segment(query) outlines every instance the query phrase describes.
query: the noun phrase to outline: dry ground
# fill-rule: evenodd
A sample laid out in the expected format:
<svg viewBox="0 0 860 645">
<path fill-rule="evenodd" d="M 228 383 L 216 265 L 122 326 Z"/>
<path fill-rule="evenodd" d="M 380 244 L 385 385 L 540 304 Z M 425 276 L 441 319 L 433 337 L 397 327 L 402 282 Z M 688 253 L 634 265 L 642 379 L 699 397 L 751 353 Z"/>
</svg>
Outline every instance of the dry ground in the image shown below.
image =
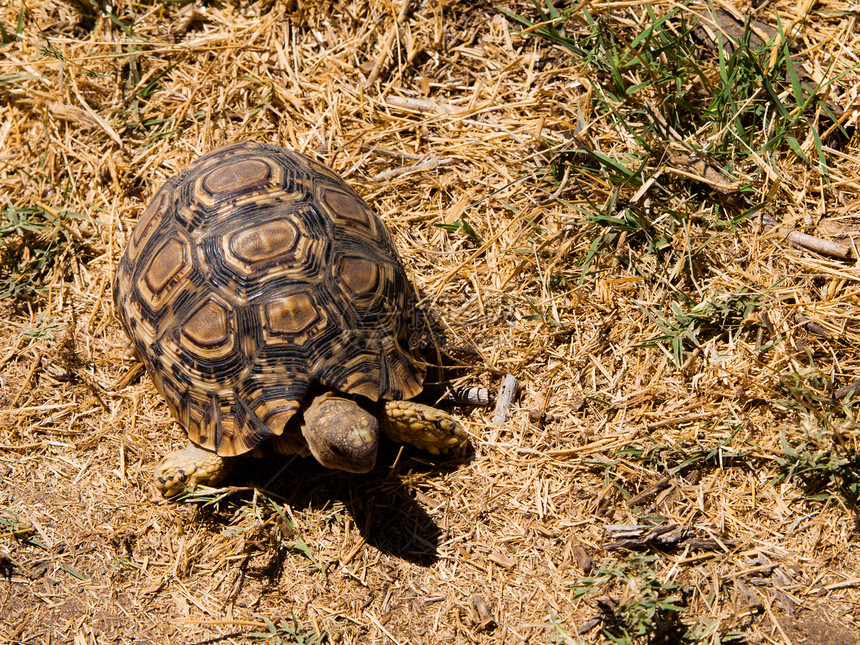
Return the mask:
<svg viewBox="0 0 860 645">
<path fill-rule="evenodd" d="M 638 606 L 645 631 L 665 630 L 667 643 L 693 625 L 701 642 L 856 643 L 860 625 L 855 466 L 855 408 L 833 392 L 860 378 L 858 262 L 804 250 L 744 223 L 722 228 L 692 211 L 664 245 L 691 261 L 666 268 L 628 231 L 584 264 L 601 227 L 586 215 L 596 205 L 612 216 L 631 204 L 656 209 L 667 202 L 656 186 L 689 185 L 713 202 L 719 191 L 657 159 L 650 171 L 665 170 L 652 186 L 614 185 L 598 164 L 557 155 L 564 146 L 589 148 L 635 171 L 635 144 L 597 104 L 597 88 L 583 59 L 548 42 L 518 35 L 514 21 L 485 1 L 445 0 L 405 3 L 376 0 L 181 3 L 125 2 L 109 11 L 94 10 L 87 0 L 11 0 L 0 7 L 0 175 L 2 312 L 0 418 L 0 641 L 18 643 L 247 642 L 273 622 L 271 638 L 352 643 L 531 643 L 604 639 L 598 627 Z M 490 410 L 458 411 L 472 437 L 473 455 L 447 464 L 389 446 L 369 476 L 334 475 L 305 460 L 246 461 L 228 483 L 247 487 L 210 506 L 164 503 L 151 486 L 151 470 L 158 457 L 183 443 L 183 433 L 124 347 L 109 295 L 113 267 L 144 205 L 163 181 L 205 150 L 236 140 L 274 141 L 315 156 L 344 175 L 389 223 L 412 277 L 446 328 L 463 381 L 496 388 L 503 373 L 515 374 L 523 388 L 507 425 L 493 427 Z M 856 6 L 778 2 L 766 10 L 801 30 L 797 47 L 812 76 L 844 74 L 830 88 L 849 136 L 838 145 L 797 136 L 798 147 L 814 161 L 821 149 L 831 170 L 830 185 L 786 145 L 753 156 L 738 142 L 735 176 L 777 221 L 847 247 L 856 225 L 858 140 L 850 135 L 857 103 Z M 667 300 L 683 290 L 715 311 L 729 294 L 748 294 L 727 332 L 702 325 L 698 348 L 688 339 L 681 370 L 666 346 L 645 343 L 661 333 L 654 310 L 672 316 Z M 634 36 L 650 10 L 663 16 L 674 2 L 589 4 L 591 14 Z M 658 549 L 656 540 L 610 551 L 613 524 L 682 527 Z M 601 567 L 618 575 L 580 598 L 573 587 Z M 648 615 L 649 603 L 669 600 L 687 609 Z M 507 8 L 539 21 L 533 3 L 502 2 Z M 588 33 L 586 21 L 573 18 L 570 33 Z"/>
</svg>

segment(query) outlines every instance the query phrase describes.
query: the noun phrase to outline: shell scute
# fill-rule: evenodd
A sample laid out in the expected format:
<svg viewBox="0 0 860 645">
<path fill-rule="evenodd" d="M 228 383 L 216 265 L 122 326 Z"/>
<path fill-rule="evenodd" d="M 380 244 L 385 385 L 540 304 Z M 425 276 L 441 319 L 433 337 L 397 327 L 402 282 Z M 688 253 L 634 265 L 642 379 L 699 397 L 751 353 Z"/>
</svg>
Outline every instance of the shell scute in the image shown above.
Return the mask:
<svg viewBox="0 0 860 645">
<path fill-rule="evenodd" d="M 264 306 L 265 316 L 265 330 L 272 335 L 288 336 L 294 343 L 297 335 L 305 331 L 315 323 L 324 321 L 324 313 L 320 309 L 309 292 L 304 291 L 270 299 Z"/>
<path fill-rule="evenodd" d="M 174 237 L 166 239 L 150 258 L 142 280 L 141 288 L 145 287 L 144 294 L 150 306 L 157 307 L 170 292 L 188 273 L 191 269 L 190 250 L 184 240 Z"/>
<path fill-rule="evenodd" d="M 229 253 L 247 266 L 261 265 L 269 266 L 292 253 L 298 242 L 300 235 L 296 225 L 289 220 L 279 219 L 273 221 L 263 222 L 229 235 L 227 248 Z"/>
<path fill-rule="evenodd" d="M 206 194 L 214 198 L 216 202 L 227 199 L 236 194 L 244 194 L 256 188 L 262 187 L 271 179 L 272 167 L 263 161 L 255 159 L 241 159 L 221 164 L 202 176 L 200 185 L 203 190 L 200 195 Z"/>
<path fill-rule="evenodd" d="M 231 345 L 231 313 L 227 307 L 211 297 L 199 308 L 195 311 L 181 329 L 182 336 L 187 340 L 191 347 L 203 350 L 207 350 Z"/>
</svg>

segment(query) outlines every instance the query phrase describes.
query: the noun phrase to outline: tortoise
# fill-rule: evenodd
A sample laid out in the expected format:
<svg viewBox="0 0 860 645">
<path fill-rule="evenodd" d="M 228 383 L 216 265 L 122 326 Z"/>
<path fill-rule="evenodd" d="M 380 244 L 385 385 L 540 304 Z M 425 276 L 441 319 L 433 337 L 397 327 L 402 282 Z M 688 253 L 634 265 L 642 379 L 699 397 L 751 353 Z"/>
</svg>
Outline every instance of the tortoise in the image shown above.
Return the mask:
<svg viewBox="0 0 860 645">
<path fill-rule="evenodd" d="M 236 458 L 259 450 L 265 444 L 284 454 L 312 455 L 323 466 L 361 474 L 374 468 L 380 432 L 434 454 L 458 452 L 466 443 L 466 433 L 449 413 L 410 400 L 421 392 L 426 369 L 414 341 L 424 330 L 414 302 L 414 292 L 385 225 L 351 187 L 329 168 L 302 154 L 272 145 L 248 142 L 229 145 L 207 153 L 162 185 L 135 226 L 117 267 L 112 289 L 115 307 L 122 325 L 173 416 L 185 428 L 190 445 L 163 458 L 154 471 L 155 486 L 167 498 L 199 484 L 215 485 L 226 475 Z"/>
</svg>

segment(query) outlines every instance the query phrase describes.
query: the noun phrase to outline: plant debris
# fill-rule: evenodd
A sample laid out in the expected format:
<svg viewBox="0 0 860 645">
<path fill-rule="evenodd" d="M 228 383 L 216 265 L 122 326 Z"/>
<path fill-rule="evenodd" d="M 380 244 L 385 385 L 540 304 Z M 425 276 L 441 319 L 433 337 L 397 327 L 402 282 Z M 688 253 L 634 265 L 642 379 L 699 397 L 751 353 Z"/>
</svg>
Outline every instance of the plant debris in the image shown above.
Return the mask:
<svg viewBox="0 0 860 645">
<path fill-rule="evenodd" d="M 705 2 L 619 2 L 342 0 L 179 3 L 14 0 L 0 4 L 0 445 L 0 641 L 28 643 L 598 643 L 857 643 L 860 563 L 856 553 L 860 491 L 860 327 L 858 89 L 856 10 L 843 3 L 777 2 L 716 7 Z M 443 334 L 430 368 L 451 386 L 453 410 L 469 433 L 473 451 L 460 460 L 440 460 L 388 443 L 371 474 L 357 476 L 326 472 L 310 459 L 273 457 L 240 462 L 222 489 L 195 490 L 182 505 L 163 502 L 151 483 L 153 465 L 186 439 L 127 346 L 112 311 L 111 285 L 117 260 L 145 206 L 164 181 L 203 153 L 236 140 L 275 143 L 311 156 L 340 173 L 386 221 L 425 309 Z M 507 374 L 518 383 L 516 398 L 497 397 L 505 412 L 456 406 L 476 399 L 488 405 Z"/>
</svg>

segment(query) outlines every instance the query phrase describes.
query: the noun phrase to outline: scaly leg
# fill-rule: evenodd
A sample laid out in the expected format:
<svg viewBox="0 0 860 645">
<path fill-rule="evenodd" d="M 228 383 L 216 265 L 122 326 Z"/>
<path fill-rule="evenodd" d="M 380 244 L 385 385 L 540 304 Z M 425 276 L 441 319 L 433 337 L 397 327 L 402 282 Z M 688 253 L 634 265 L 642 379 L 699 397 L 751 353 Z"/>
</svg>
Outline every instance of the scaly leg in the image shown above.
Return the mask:
<svg viewBox="0 0 860 645">
<path fill-rule="evenodd" d="M 450 415 L 433 407 L 411 401 L 386 401 L 380 418 L 382 430 L 394 441 L 407 443 L 435 455 L 442 454 L 456 453 L 466 445 L 468 438 L 462 426 Z"/>
</svg>

